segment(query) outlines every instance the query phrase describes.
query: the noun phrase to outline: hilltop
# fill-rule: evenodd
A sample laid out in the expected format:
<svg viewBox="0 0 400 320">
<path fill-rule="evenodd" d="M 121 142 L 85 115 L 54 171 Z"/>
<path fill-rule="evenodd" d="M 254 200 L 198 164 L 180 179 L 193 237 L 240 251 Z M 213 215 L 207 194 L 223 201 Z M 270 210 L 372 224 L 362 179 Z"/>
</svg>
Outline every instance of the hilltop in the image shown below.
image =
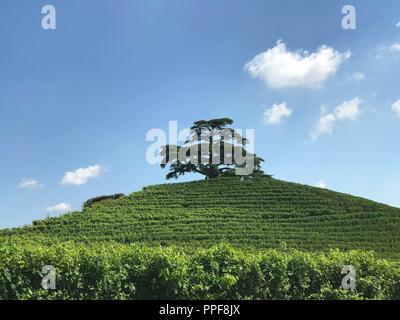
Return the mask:
<svg viewBox="0 0 400 320">
<path fill-rule="evenodd" d="M 151 245 L 168 245 L 206 247 L 221 242 L 228 242 L 237 247 L 252 248 L 270 248 L 283 247 L 294 248 L 304 251 L 323 251 L 331 248 L 369 250 L 374 250 L 379 256 L 392 258 L 400 255 L 400 209 L 361 198 L 324 189 L 262 177 L 244 181 L 235 177 L 149 186 L 124 197 L 97 202 L 79 212 L 74 212 L 58 217 L 35 221 L 29 226 L 0 231 L 0 238 L 26 238 L 44 242 L 50 241 L 55 242 L 73 241 L 83 243 L 94 242 L 145 243 Z"/>
</svg>

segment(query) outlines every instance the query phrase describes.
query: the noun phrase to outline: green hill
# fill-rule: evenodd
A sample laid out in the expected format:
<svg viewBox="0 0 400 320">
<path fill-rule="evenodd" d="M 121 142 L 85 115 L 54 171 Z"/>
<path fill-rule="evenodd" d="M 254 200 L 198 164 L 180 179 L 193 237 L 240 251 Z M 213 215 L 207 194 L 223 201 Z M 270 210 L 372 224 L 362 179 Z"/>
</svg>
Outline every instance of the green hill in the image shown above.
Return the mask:
<svg viewBox="0 0 400 320">
<path fill-rule="evenodd" d="M 150 186 L 124 197 L 114 200 L 104 200 L 82 210 L 55 218 L 35 221 L 30 226 L 0 231 L 0 238 L 9 239 L 15 237 L 32 239 L 42 242 L 57 240 L 57 242 L 72 240 L 78 242 L 112 242 L 129 243 L 138 242 L 151 244 L 204 247 L 224 241 L 239 247 L 254 248 L 271 248 L 284 246 L 305 251 L 323 251 L 331 248 L 348 249 L 373 250 L 382 257 L 395 258 L 400 256 L 400 209 L 381 204 L 368 200 L 323 189 L 267 178 L 259 178 L 243 181 L 236 177 Z"/>
</svg>

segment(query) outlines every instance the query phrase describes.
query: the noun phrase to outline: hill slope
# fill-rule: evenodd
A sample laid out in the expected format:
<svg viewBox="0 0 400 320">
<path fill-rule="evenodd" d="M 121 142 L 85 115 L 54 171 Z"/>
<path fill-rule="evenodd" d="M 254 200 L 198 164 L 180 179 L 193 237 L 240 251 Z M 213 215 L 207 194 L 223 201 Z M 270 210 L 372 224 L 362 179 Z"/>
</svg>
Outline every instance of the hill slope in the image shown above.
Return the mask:
<svg viewBox="0 0 400 320">
<path fill-rule="evenodd" d="M 400 209 L 352 196 L 318 188 L 266 178 L 259 178 L 249 181 L 241 181 L 238 177 L 151 186 L 116 200 L 105 200 L 81 211 L 35 222 L 30 226 L 0 231 L 0 238 L 15 236 L 43 241 L 50 239 L 60 241 L 73 240 L 78 242 L 97 241 L 114 241 L 123 243 L 144 242 L 148 244 L 206 246 L 223 241 L 242 247 L 262 248 L 282 246 L 284 242 L 288 247 L 309 251 L 324 250 L 330 248 L 374 250 L 380 255 L 386 257 L 398 257 L 400 250 Z"/>
</svg>

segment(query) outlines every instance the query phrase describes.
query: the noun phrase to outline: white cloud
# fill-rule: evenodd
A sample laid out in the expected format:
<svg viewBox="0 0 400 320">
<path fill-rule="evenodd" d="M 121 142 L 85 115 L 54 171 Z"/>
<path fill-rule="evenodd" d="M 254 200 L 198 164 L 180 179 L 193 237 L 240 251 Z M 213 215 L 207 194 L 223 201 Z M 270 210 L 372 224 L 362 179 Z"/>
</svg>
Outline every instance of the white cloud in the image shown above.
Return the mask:
<svg viewBox="0 0 400 320">
<path fill-rule="evenodd" d="M 288 108 L 286 102 L 279 104 L 274 103 L 272 107 L 268 109 L 264 112 L 264 117 L 263 122 L 266 124 L 277 124 L 281 123 L 281 122 L 284 117 L 289 117 L 293 112 L 293 110 Z"/>
<path fill-rule="evenodd" d="M 326 189 L 327 187 L 327 183 L 326 185 L 325 181 L 321 180 L 317 182 L 316 187 Z"/>
<path fill-rule="evenodd" d="M 296 87 L 306 87 L 310 88 L 321 87 L 324 82 L 337 71 L 342 63 L 351 56 L 351 52 L 341 53 L 330 47 L 324 45 L 319 47 L 317 51 L 310 54 L 308 51 L 300 50 L 293 52 L 287 50 L 285 43 L 278 41 L 276 46 L 268 50 L 257 55 L 245 65 L 245 70 L 247 70 L 253 78 L 258 78 L 264 81 L 269 86 L 273 88 Z"/>
<path fill-rule="evenodd" d="M 19 185 L 18 184 L 18 188 L 30 189 L 43 187 L 44 186 L 37 181 L 37 180 L 29 178 L 22 178 L 22 179 Z"/>
<path fill-rule="evenodd" d="M 389 50 L 393 52 L 400 52 L 400 43 L 394 43 L 394 44 L 390 46 Z"/>
<path fill-rule="evenodd" d="M 365 74 L 361 72 L 356 72 L 349 75 L 349 77 L 350 79 L 358 81 L 365 79 Z"/>
<path fill-rule="evenodd" d="M 396 54 L 398 54 L 400 51 L 400 43 L 398 42 L 396 43 L 391 44 L 393 45 L 384 45 L 382 44 L 378 46 L 377 47 L 375 50 L 376 51 L 375 58 L 380 59 L 384 58 L 385 55 L 389 53 Z"/>
<path fill-rule="evenodd" d="M 311 139 L 314 140 L 318 139 L 321 135 L 327 134 L 331 134 L 333 131 L 334 124 L 337 119 L 336 118 L 332 113 L 331 113 L 321 116 L 318 122 L 313 128 L 311 134 Z"/>
<path fill-rule="evenodd" d="M 400 28 L 400 20 L 396 25 L 396 27 Z"/>
<path fill-rule="evenodd" d="M 396 101 L 392 106 L 393 111 L 396 113 L 399 118 L 400 118 L 400 99 Z"/>
<path fill-rule="evenodd" d="M 72 211 L 71 205 L 66 203 L 62 203 L 49 207 L 46 208 L 46 212 L 53 213 L 65 212 Z"/>
<path fill-rule="evenodd" d="M 356 120 L 361 113 L 359 107 L 362 101 L 362 100 L 357 97 L 349 101 L 345 101 L 340 105 L 332 112 L 327 114 L 323 113 L 318 121 L 314 126 L 311 132 L 311 139 L 314 140 L 318 139 L 321 135 L 328 134 L 332 134 L 336 122 L 342 120 Z"/>
<path fill-rule="evenodd" d="M 360 105 L 362 101 L 357 97 L 349 101 L 345 101 L 339 106 L 335 109 L 334 113 L 336 117 L 338 120 L 347 119 L 354 120 L 359 116 L 361 112 L 359 108 L 359 104 Z"/>
<path fill-rule="evenodd" d="M 85 184 L 88 180 L 88 179 L 100 176 L 103 170 L 102 166 L 96 164 L 85 168 L 80 168 L 73 171 L 66 172 L 60 183 L 60 184 L 65 185 L 75 185 L 77 186 Z"/>
</svg>

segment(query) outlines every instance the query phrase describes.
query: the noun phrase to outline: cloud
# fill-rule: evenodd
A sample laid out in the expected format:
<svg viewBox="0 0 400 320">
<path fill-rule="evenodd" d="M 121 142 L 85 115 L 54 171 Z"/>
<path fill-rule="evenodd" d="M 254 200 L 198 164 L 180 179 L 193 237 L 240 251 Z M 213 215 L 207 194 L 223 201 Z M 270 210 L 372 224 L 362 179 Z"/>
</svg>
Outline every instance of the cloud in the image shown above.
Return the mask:
<svg viewBox="0 0 400 320">
<path fill-rule="evenodd" d="M 382 44 L 376 47 L 375 52 L 376 50 L 375 58 L 380 59 L 384 58 L 385 55 L 390 54 L 398 54 L 400 51 L 400 43 L 398 42 L 396 43 L 391 44 L 393 45 L 384 45 Z"/>
<path fill-rule="evenodd" d="M 318 122 L 313 128 L 311 134 L 311 139 L 314 140 L 318 139 L 321 135 L 327 134 L 331 134 L 333 131 L 334 124 L 337 120 L 334 114 L 330 113 L 322 116 L 321 117 Z"/>
<path fill-rule="evenodd" d="M 317 182 L 316 187 L 326 189 L 327 187 L 327 183 L 326 185 L 325 181 L 321 180 Z"/>
<path fill-rule="evenodd" d="M 22 179 L 19 185 L 18 184 L 18 188 L 26 189 L 30 189 L 43 187 L 44 186 L 37 181 L 37 180 L 29 178 L 22 178 Z"/>
<path fill-rule="evenodd" d="M 396 25 L 396 27 L 400 28 L 400 20 Z"/>
<path fill-rule="evenodd" d="M 320 118 L 317 122 L 312 129 L 311 134 L 311 139 L 314 140 L 318 139 L 321 135 L 332 134 L 335 127 L 336 122 L 343 120 L 356 120 L 361 113 L 359 106 L 361 104 L 362 100 L 357 97 L 349 101 L 344 101 L 342 104 L 335 108 L 333 112 L 326 114 L 323 112 Z"/>
<path fill-rule="evenodd" d="M 75 185 L 77 186 L 85 184 L 88 180 L 88 179 L 100 176 L 103 170 L 102 166 L 96 164 L 85 168 L 80 168 L 73 171 L 66 172 L 64 176 L 60 182 L 61 185 Z"/>
<path fill-rule="evenodd" d="M 359 81 L 365 79 L 365 74 L 361 72 L 357 72 L 350 74 L 349 77 L 351 80 Z"/>
<path fill-rule="evenodd" d="M 389 47 L 389 50 L 393 52 L 400 52 L 400 43 L 395 43 Z"/>
<path fill-rule="evenodd" d="M 341 53 L 330 47 L 323 45 L 318 48 L 316 52 L 310 54 L 309 52 L 303 50 L 299 50 L 295 52 L 288 51 L 285 43 L 278 41 L 275 47 L 268 50 L 257 55 L 245 65 L 245 70 L 249 72 L 252 77 L 261 79 L 269 86 L 273 88 L 298 87 L 303 87 L 312 88 L 321 87 L 328 78 L 336 73 L 342 63 L 351 56 L 351 52 Z"/>
<path fill-rule="evenodd" d="M 335 109 L 334 113 L 336 117 L 338 120 L 347 119 L 354 120 L 359 116 L 361 112 L 359 109 L 359 105 L 360 105 L 362 101 L 357 97 L 349 101 L 345 101 L 339 106 Z"/>
<path fill-rule="evenodd" d="M 49 207 L 46 208 L 46 212 L 53 213 L 65 212 L 72 211 L 71 205 L 66 203 L 62 203 Z"/>
<path fill-rule="evenodd" d="M 278 104 L 274 103 L 272 107 L 268 109 L 264 112 L 264 117 L 263 122 L 266 124 L 271 124 L 273 125 L 281 123 L 282 119 L 285 117 L 289 117 L 293 112 L 293 110 L 288 108 L 286 102 L 282 102 L 284 103 Z"/>
<path fill-rule="evenodd" d="M 392 106 L 393 111 L 394 111 L 399 118 L 400 118 L 400 99 L 396 101 Z"/>
</svg>

